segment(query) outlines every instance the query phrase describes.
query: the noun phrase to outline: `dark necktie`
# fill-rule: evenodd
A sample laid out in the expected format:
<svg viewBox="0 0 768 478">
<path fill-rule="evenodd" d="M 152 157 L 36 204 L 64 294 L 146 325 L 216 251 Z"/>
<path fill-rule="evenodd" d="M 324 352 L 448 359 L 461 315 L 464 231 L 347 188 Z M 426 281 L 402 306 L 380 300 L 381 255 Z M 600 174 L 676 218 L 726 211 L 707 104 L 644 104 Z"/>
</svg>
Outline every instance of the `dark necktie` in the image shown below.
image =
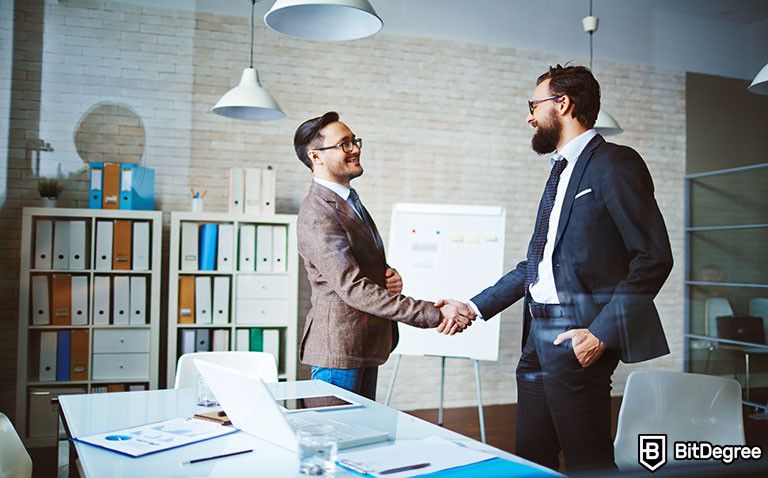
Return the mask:
<svg viewBox="0 0 768 478">
<path fill-rule="evenodd" d="M 540 205 L 541 213 L 535 229 L 531 251 L 527 261 L 525 284 L 526 294 L 530 286 L 535 283 L 538 277 L 538 266 L 542 259 L 547 239 L 550 217 L 555 201 L 560 176 L 567 165 L 567 160 L 560 155 L 556 155 L 554 164 L 544 190 Z"/>
<path fill-rule="evenodd" d="M 380 237 L 374 231 L 372 226 L 368 220 L 367 215 L 358 194 L 354 189 L 350 189 L 350 193 L 348 199 L 348 201 L 355 211 L 357 212 L 363 223 L 368 229 L 376 244 L 377 248 L 383 250 L 383 243 Z"/>
</svg>

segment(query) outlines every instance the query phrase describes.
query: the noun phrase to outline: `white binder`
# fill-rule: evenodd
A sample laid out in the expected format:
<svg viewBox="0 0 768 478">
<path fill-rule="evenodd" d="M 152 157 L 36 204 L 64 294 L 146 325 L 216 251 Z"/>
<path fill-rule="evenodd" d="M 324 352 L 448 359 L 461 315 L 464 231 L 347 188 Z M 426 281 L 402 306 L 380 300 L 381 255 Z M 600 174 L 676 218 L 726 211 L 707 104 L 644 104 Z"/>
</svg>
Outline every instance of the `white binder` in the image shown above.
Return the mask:
<svg viewBox="0 0 768 478">
<path fill-rule="evenodd" d="M 35 243 L 35 256 L 34 269 L 52 269 L 53 222 L 49 220 L 36 220 Z"/>
<path fill-rule="evenodd" d="M 257 257 L 256 268 L 256 272 L 272 272 L 273 268 L 272 248 L 273 238 L 272 225 L 258 225 L 257 229 L 256 244 Z"/>
<path fill-rule="evenodd" d="M 132 254 L 132 270 L 145 271 L 149 270 L 150 254 L 149 255 L 150 247 L 149 241 L 150 239 L 150 226 L 149 222 L 141 221 L 133 221 Z"/>
<path fill-rule="evenodd" d="M 40 333 L 40 349 L 39 372 L 39 381 L 55 381 L 56 377 L 57 338 L 57 331 L 44 331 Z"/>
<path fill-rule="evenodd" d="M 213 323 L 218 323 L 225 324 L 229 322 L 230 294 L 230 277 L 214 277 L 213 281 Z"/>
<path fill-rule="evenodd" d="M 211 307 L 211 277 L 207 276 L 195 277 L 195 322 L 199 324 L 209 324 L 212 322 Z"/>
<path fill-rule="evenodd" d="M 70 222 L 68 221 L 55 221 L 54 236 L 53 265 L 53 269 L 69 269 L 69 254 L 70 256 L 69 244 L 70 236 L 69 238 Z"/>
<path fill-rule="evenodd" d="M 48 276 L 40 275 L 32 276 L 32 312 L 33 316 L 32 321 L 33 325 L 50 325 L 49 288 L 49 280 Z"/>
<path fill-rule="evenodd" d="M 114 300 L 112 314 L 114 325 L 128 325 L 130 321 L 129 319 L 130 315 L 129 311 L 130 303 L 130 276 L 115 276 L 113 279 L 113 284 Z"/>
<path fill-rule="evenodd" d="M 262 171 L 261 203 L 261 214 L 275 214 L 276 184 L 276 177 L 275 170 L 268 168 Z"/>
<path fill-rule="evenodd" d="M 239 271 L 251 272 L 255 271 L 255 254 L 256 226 L 249 224 L 240 225 L 239 238 Z"/>
<path fill-rule="evenodd" d="M 213 330 L 212 345 L 212 351 L 229 351 L 229 330 L 223 329 L 217 329 Z"/>
<path fill-rule="evenodd" d="M 261 192 L 262 170 L 257 168 L 245 168 L 244 211 L 245 214 L 252 214 L 256 215 L 261 213 Z"/>
<path fill-rule="evenodd" d="M 180 346 L 180 355 L 191 353 L 195 352 L 195 343 L 196 337 L 194 329 L 181 329 Z"/>
<path fill-rule="evenodd" d="M 181 229 L 181 269 L 186 271 L 189 270 L 198 270 L 198 257 L 199 249 L 198 244 L 199 240 L 198 235 L 199 228 L 197 223 L 187 222 L 183 222 Z"/>
<path fill-rule="evenodd" d="M 88 276 L 83 276 L 73 275 L 71 278 L 71 325 L 88 325 Z"/>
<path fill-rule="evenodd" d="M 233 252 L 234 236 L 234 224 L 220 224 L 218 228 L 217 253 L 217 262 L 216 271 L 231 271 L 233 268 L 234 256 Z"/>
<path fill-rule="evenodd" d="M 112 221 L 97 221 L 96 242 L 96 247 L 95 270 L 111 270 L 112 266 L 112 252 L 114 228 Z"/>
<path fill-rule="evenodd" d="M 86 221 L 79 220 L 70 221 L 69 228 L 69 268 L 73 270 L 82 270 L 86 268 Z"/>
<path fill-rule="evenodd" d="M 249 351 L 250 339 L 250 333 L 249 329 L 237 329 L 236 334 L 236 351 Z"/>
<path fill-rule="evenodd" d="M 239 214 L 243 214 L 244 210 L 244 170 L 241 168 L 230 168 L 229 175 L 229 204 L 228 209 L 229 213 Z"/>
<path fill-rule="evenodd" d="M 195 352 L 207 352 L 211 351 L 210 342 L 210 330 L 206 329 L 198 328 L 196 331 L 196 335 Z"/>
<path fill-rule="evenodd" d="M 147 278 L 142 276 L 130 277 L 130 314 L 129 323 L 132 325 L 142 325 L 147 323 L 146 317 L 146 290 Z"/>
<path fill-rule="evenodd" d="M 272 248 L 273 272 L 287 272 L 287 266 L 286 262 L 287 258 L 287 226 L 277 225 L 272 227 L 273 236 L 272 243 Z"/>
<path fill-rule="evenodd" d="M 95 276 L 93 286 L 93 325 L 108 325 L 110 321 L 110 278 L 107 276 Z"/>
<path fill-rule="evenodd" d="M 275 358 L 277 364 L 279 365 L 280 361 L 280 333 L 279 329 L 265 329 L 263 332 L 263 351 L 272 354 Z"/>
</svg>

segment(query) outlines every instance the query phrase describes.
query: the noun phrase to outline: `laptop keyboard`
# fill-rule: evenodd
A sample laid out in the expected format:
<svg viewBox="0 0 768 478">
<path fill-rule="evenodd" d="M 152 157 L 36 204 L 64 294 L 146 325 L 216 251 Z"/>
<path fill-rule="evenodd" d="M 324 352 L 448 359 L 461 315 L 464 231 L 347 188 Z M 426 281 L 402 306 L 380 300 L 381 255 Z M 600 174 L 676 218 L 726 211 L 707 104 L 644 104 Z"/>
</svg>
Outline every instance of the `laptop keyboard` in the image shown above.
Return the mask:
<svg viewBox="0 0 768 478">
<path fill-rule="evenodd" d="M 298 417 L 297 414 L 290 414 L 285 416 L 289 424 L 294 431 L 318 432 L 320 428 L 329 424 L 323 423 L 318 423 Z M 335 441 L 340 442 L 352 439 L 355 437 L 350 434 L 342 432 L 336 429 L 330 435 Z"/>
</svg>

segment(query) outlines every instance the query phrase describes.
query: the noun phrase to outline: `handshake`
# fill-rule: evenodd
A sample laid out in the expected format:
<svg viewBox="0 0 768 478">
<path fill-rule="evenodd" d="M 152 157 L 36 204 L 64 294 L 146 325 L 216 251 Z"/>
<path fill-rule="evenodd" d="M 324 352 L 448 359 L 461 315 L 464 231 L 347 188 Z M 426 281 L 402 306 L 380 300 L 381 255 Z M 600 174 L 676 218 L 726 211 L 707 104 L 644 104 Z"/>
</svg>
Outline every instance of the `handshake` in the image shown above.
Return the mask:
<svg viewBox="0 0 768 478">
<path fill-rule="evenodd" d="M 435 303 L 435 307 L 439 307 L 442 320 L 437 329 L 438 332 L 445 335 L 453 335 L 456 333 L 460 333 L 470 326 L 477 316 L 473 308 L 468 304 L 453 300 L 447 299 L 441 299 Z"/>
</svg>

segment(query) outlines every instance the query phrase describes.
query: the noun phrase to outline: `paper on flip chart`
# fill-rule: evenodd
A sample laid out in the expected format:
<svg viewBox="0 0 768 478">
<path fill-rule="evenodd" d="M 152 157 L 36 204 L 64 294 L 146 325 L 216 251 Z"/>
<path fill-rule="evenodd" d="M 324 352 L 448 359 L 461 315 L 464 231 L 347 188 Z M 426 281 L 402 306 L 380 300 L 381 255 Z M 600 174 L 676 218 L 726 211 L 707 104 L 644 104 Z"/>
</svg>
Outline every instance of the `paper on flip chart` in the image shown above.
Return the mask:
<svg viewBox="0 0 768 478">
<path fill-rule="evenodd" d="M 476 463 L 494 458 L 491 454 L 466 448 L 444 438 L 434 436 L 419 440 L 401 440 L 391 446 L 384 446 L 358 451 L 339 454 L 339 464 L 358 472 L 370 474 L 377 477 L 390 478 L 404 478 L 432 473 L 447 469 Z M 429 463 L 429 465 L 394 473 L 380 474 L 385 471 Z"/>
</svg>

